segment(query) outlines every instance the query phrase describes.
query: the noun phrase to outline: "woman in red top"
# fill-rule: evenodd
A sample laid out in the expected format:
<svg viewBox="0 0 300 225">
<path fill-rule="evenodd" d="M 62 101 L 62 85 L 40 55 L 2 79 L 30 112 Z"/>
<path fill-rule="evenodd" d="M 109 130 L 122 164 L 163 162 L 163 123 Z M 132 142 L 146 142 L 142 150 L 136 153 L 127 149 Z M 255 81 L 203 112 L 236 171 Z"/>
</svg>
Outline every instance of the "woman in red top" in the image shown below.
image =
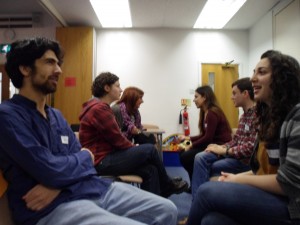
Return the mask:
<svg viewBox="0 0 300 225">
<path fill-rule="evenodd" d="M 194 158 L 196 154 L 202 151 L 211 143 L 223 144 L 231 140 L 231 129 L 227 119 L 224 113 L 220 107 L 218 103 L 215 95 L 213 91 L 210 86 L 207 85 L 199 87 L 195 90 L 194 102 L 197 108 L 200 108 L 200 112 L 199 125 L 200 133 L 199 135 L 190 137 L 191 143 L 180 155 L 180 160 L 182 165 L 187 171 L 189 175 L 191 181 L 193 172 Z"/>
</svg>

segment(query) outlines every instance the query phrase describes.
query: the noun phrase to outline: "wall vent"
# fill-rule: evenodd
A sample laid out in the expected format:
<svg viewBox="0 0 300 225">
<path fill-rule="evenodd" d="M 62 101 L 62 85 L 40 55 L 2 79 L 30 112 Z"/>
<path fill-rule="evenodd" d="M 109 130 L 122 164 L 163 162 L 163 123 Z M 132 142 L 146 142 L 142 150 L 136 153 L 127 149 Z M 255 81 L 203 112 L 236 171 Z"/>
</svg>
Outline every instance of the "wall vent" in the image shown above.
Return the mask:
<svg viewBox="0 0 300 225">
<path fill-rule="evenodd" d="M 21 17 L 13 16 L 9 17 L 11 16 L 0 17 L 0 28 L 30 28 L 39 26 L 40 24 L 41 19 L 39 18 L 42 17 L 38 14 L 34 15 L 28 16 L 19 16 Z"/>
</svg>

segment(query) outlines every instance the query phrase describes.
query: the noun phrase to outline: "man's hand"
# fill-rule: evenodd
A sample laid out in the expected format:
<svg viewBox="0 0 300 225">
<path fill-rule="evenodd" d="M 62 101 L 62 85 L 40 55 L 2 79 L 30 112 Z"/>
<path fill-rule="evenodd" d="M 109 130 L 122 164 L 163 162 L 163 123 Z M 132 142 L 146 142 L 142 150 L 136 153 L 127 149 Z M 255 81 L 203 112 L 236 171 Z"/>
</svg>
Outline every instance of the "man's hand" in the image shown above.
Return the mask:
<svg viewBox="0 0 300 225">
<path fill-rule="evenodd" d="M 48 188 L 42 185 L 38 184 L 30 190 L 22 197 L 26 204 L 27 208 L 34 211 L 38 211 L 43 209 L 46 207 L 59 195 L 60 191 L 60 190 Z"/>
<path fill-rule="evenodd" d="M 89 149 L 85 148 L 81 148 L 81 151 L 88 151 L 90 154 L 92 159 L 93 165 L 94 163 L 95 158 L 93 154 Z"/>
<path fill-rule="evenodd" d="M 226 153 L 226 147 L 222 145 L 213 144 L 209 144 L 211 145 L 208 145 L 206 149 L 203 151 L 207 152 L 211 152 L 214 153 L 218 155 L 225 155 Z"/>
</svg>

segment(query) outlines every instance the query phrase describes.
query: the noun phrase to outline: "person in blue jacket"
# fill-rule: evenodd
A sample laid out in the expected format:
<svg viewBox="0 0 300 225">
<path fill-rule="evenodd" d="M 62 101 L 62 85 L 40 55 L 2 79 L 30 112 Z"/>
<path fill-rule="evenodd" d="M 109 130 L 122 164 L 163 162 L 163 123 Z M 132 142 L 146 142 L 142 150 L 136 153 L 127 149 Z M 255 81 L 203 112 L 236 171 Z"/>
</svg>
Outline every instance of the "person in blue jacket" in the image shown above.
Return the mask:
<svg viewBox="0 0 300 225">
<path fill-rule="evenodd" d="M 67 122 L 59 111 L 45 104 L 47 95 L 56 91 L 57 85 L 62 72 L 61 67 L 63 56 L 62 49 L 57 42 L 44 38 L 38 37 L 29 39 L 20 40 L 13 43 L 10 51 L 6 57 L 5 69 L 15 87 L 19 89 L 19 93 L 0 105 L 0 167 L 8 184 L 7 194 L 9 204 L 15 224 L 33 225 L 31 224 L 43 225 L 47 224 L 62 225 L 97 224 L 101 225 L 114 224 L 126 224 L 130 225 L 141 224 L 176 224 L 177 216 L 177 208 L 171 201 L 121 182 L 112 182 L 107 179 L 99 178 L 93 164 L 94 156 L 88 149 L 82 148 Z"/>
</svg>

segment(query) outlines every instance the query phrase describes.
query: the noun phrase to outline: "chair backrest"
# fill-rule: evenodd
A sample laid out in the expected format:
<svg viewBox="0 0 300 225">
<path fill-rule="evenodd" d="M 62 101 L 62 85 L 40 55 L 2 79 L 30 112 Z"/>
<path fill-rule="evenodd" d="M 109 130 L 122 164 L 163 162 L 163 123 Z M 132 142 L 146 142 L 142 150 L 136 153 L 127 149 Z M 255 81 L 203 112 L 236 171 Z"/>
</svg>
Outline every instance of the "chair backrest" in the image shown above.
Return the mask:
<svg viewBox="0 0 300 225">
<path fill-rule="evenodd" d="M 70 126 L 73 132 L 78 132 L 80 127 L 80 124 L 71 124 Z"/>
<path fill-rule="evenodd" d="M 0 172 L 0 219 L 0 225 L 13 225 L 13 220 L 12 222 L 10 211 L 8 205 L 6 194 L 7 184 L 6 180 L 3 177 L 1 169 Z"/>
<path fill-rule="evenodd" d="M 7 183 L 3 176 L 1 169 L 0 172 L 0 197 L 4 194 L 7 188 Z"/>
<path fill-rule="evenodd" d="M 10 211 L 8 205 L 6 194 L 5 192 L 0 198 L 0 225 L 12 225 L 14 224 L 12 220 Z"/>
</svg>

